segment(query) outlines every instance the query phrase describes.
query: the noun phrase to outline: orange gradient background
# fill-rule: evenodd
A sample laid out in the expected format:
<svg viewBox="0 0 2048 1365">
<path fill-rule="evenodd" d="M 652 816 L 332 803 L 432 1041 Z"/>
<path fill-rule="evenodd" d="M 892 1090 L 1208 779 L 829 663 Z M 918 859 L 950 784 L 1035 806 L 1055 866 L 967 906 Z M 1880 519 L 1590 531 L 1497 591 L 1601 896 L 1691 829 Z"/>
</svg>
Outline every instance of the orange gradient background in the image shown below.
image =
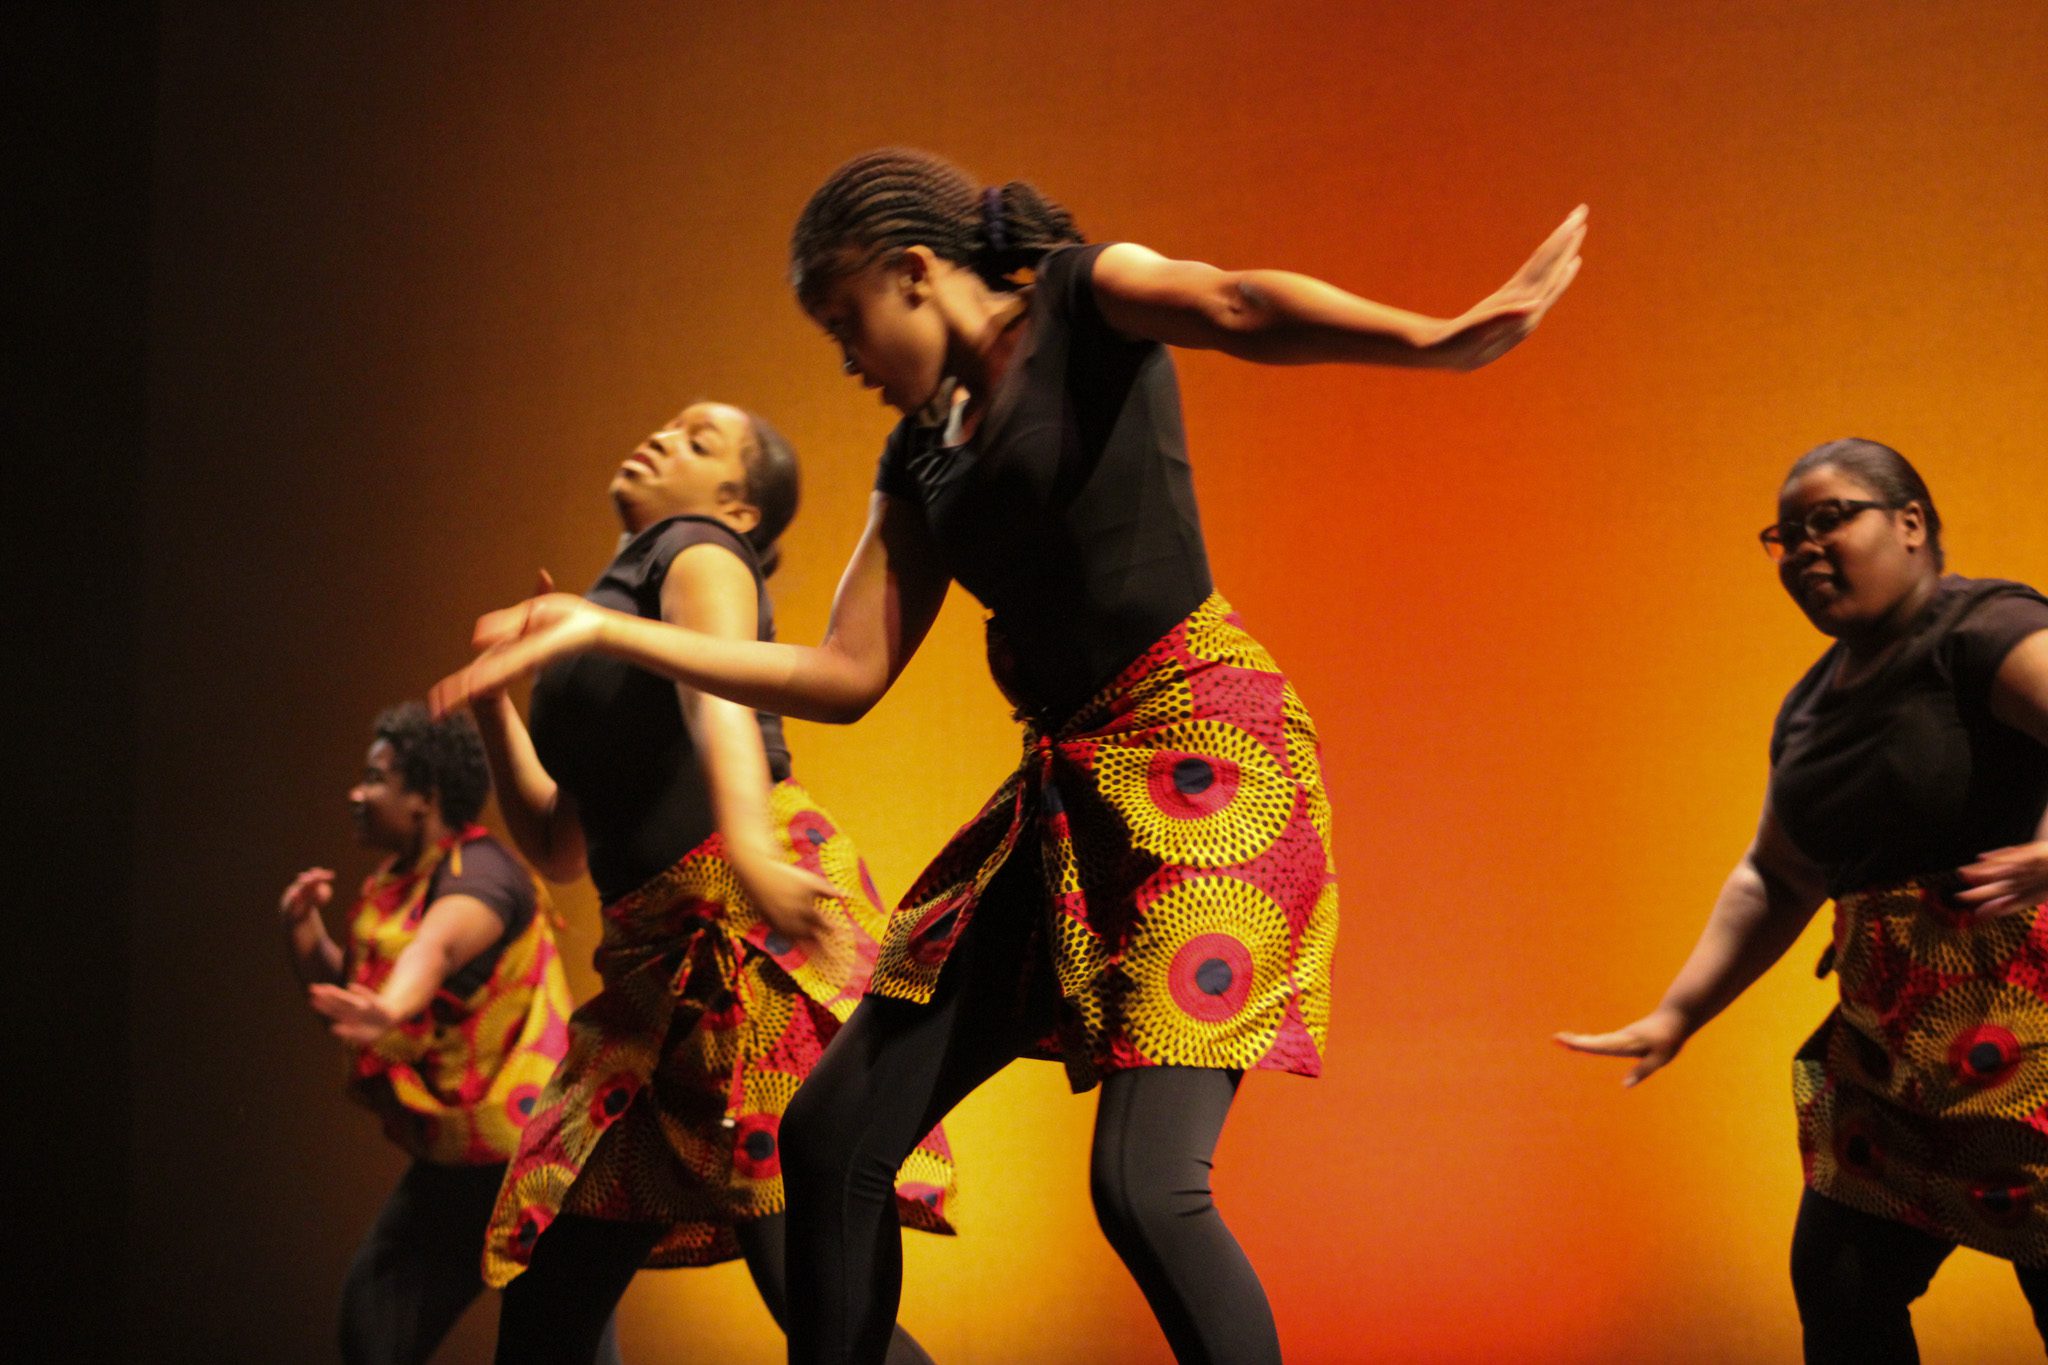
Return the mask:
<svg viewBox="0 0 2048 1365">
<path fill-rule="evenodd" d="M 619 456 L 686 400 L 709 395 L 769 413 L 805 457 L 805 501 L 776 584 L 785 639 L 817 639 L 891 418 L 848 380 L 783 286 L 786 231 L 808 192 L 844 156 L 891 141 L 941 149 L 985 179 L 1031 178 L 1091 234 L 1231 266 L 1288 266 L 1427 313 L 1456 313 L 1500 282 L 1576 202 L 1593 205 L 1584 275 L 1527 347 L 1469 377 L 1181 359 L 1191 441 L 1216 577 L 1319 717 L 1335 807 L 1344 917 L 1326 1078 L 1250 1078 L 1217 1156 L 1218 1200 L 1263 1275 L 1291 1362 L 1739 1362 L 1795 1359 L 1798 1333 L 1784 1263 L 1799 1188 L 1787 1060 L 1830 1001 L 1810 971 L 1826 922 L 1650 1086 L 1623 1094 L 1619 1068 L 1554 1050 L 1551 1030 L 1617 1026 L 1653 1004 L 1754 825 L 1775 704 L 1823 644 L 1783 597 L 1754 539 L 1788 461 L 1823 438 L 1868 434 L 1914 457 L 1942 503 L 1954 568 L 2048 584 L 2042 337 L 2048 334 L 2048 10 L 2037 3 L 1300 3 L 785 4 L 221 7 L 162 5 L 152 217 L 149 462 L 136 567 L 146 597 L 134 969 L 133 1360 L 322 1360 L 347 1257 L 403 1163 L 340 1094 L 341 1064 L 285 973 L 270 905 L 293 871 L 321 861 L 360 875 L 342 806 L 374 713 L 459 663 L 473 616 L 522 595 L 539 564 L 573 585 L 604 563 L 616 530 L 601 492 Z M 1093 1097 L 1069 1097 L 1056 1067 L 1020 1064 L 969 1099 L 951 1122 L 964 1182 L 958 1241 L 911 1238 L 903 1319 L 946 1365 L 1167 1361 L 1145 1306 L 1094 1228 L 1085 1183 Z M 1015 734 L 980 662 L 979 610 L 958 592 L 897 690 L 856 728 L 791 727 L 800 773 L 863 843 L 885 895 L 896 895 L 1012 764 Z M 621 1310 L 628 1359 L 770 1362 L 781 1345 L 740 1268 L 642 1275 Z M 2009 1267 L 1959 1253 L 1917 1314 L 1930 1361 L 2039 1359 Z M 565 892 L 578 991 L 589 990 L 594 904 Z M 487 1360 L 491 1313 L 478 1311 L 442 1358 Z"/>
</svg>

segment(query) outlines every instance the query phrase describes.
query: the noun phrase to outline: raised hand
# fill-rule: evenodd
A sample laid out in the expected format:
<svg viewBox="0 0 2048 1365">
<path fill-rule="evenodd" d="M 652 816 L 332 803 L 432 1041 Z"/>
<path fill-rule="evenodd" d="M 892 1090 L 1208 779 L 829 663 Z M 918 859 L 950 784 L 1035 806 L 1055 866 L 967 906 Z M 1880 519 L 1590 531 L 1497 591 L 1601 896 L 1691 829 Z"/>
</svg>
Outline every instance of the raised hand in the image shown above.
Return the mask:
<svg viewBox="0 0 2048 1365">
<path fill-rule="evenodd" d="M 1997 917 L 2021 912 L 2048 901 L 2048 841 L 2000 848 L 1980 855 L 1977 861 L 1957 870 L 1967 888 L 1951 898 L 1972 908 L 1981 917 Z"/>
<path fill-rule="evenodd" d="M 316 984 L 308 988 L 309 1002 L 314 1010 L 330 1021 L 330 1032 L 342 1040 L 358 1046 L 369 1046 L 399 1024 L 377 993 L 360 984 L 344 987 Z"/>
<path fill-rule="evenodd" d="M 1584 1053 L 1638 1059 L 1623 1079 L 1624 1087 L 1633 1087 L 1670 1062 L 1682 1047 L 1688 1035 L 1684 1022 L 1673 1011 L 1659 1010 L 1618 1030 L 1599 1034 L 1560 1032 L 1553 1035 L 1554 1041 L 1571 1050 Z"/>
<path fill-rule="evenodd" d="M 1572 211 L 1507 283 L 1451 323 L 1443 336 L 1430 345 L 1438 364 L 1469 371 L 1494 361 L 1529 335 L 1574 279 L 1580 269 L 1580 249 L 1587 231 L 1588 209 L 1583 204 Z"/>
<path fill-rule="evenodd" d="M 553 661 L 585 651 L 599 639 L 607 612 L 579 596 L 551 591 L 509 608 L 489 612 L 478 619 L 471 644 L 481 652 L 471 664 L 437 683 L 429 694 L 430 711 L 438 718 L 476 699 L 499 691 L 518 678 L 531 675 Z"/>
<path fill-rule="evenodd" d="M 282 893 L 279 902 L 279 916 L 287 925 L 294 925 L 301 923 L 324 908 L 332 899 L 335 874 L 331 869 L 313 867 L 298 874 Z"/>
</svg>

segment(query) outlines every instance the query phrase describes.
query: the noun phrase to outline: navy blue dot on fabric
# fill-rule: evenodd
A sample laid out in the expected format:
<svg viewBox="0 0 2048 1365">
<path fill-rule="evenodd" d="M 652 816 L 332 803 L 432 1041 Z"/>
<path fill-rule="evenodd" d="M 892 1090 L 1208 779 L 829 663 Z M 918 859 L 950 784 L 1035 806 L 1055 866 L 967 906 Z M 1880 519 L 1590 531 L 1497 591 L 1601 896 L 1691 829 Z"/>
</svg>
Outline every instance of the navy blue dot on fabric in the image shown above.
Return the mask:
<svg viewBox="0 0 2048 1365">
<path fill-rule="evenodd" d="M 1209 958 L 1200 964 L 1195 973 L 1195 983 L 1203 993 L 1212 996 L 1221 996 L 1229 990 L 1234 980 L 1234 974 L 1230 964 L 1219 958 Z"/>
<path fill-rule="evenodd" d="M 822 846 L 828 839 L 828 835 L 822 830 L 814 827 L 807 830 L 807 837 L 814 846 Z"/>
<path fill-rule="evenodd" d="M 1867 1137 L 1859 1134 L 1850 1138 L 1844 1148 L 1844 1155 L 1852 1166 L 1867 1168 L 1873 1164 L 1875 1154 L 1873 1145 Z"/>
<path fill-rule="evenodd" d="M 517 1102 L 517 1108 L 521 1115 L 530 1117 L 536 1102 L 536 1097 L 532 1095 L 524 1095 Z"/>
<path fill-rule="evenodd" d="M 1982 1191 L 1980 1197 L 1983 1204 L 1992 1214 L 2003 1214 L 2011 1212 L 2019 1205 L 2020 1197 L 2019 1192 L 2010 1189 L 1993 1187 Z"/>
<path fill-rule="evenodd" d="M 1048 814 L 1057 815 L 1064 813 L 1064 804 L 1057 788 L 1052 782 L 1046 782 L 1043 788 L 1043 804 Z"/>
<path fill-rule="evenodd" d="M 606 1095 L 603 1102 L 604 1111 L 609 1115 L 615 1116 L 624 1111 L 630 1100 L 630 1094 L 622 1087 L 613 1090 Z"/>
<path fill-rule="evenodd" d="M 1186 757 L 1175 762 L 1172 774 L 1176 789 L 1184 796 L 1196 796 L 1207 790 L 1215 780 L 1215 773 L 1209 762 L 1197 757 Z"/>
<path fill-rule="evenodd" d="M 1971 1047 L 1967 1055 L 1968 1064 L 1972 1070 L 1980 1074 L 1988 1075 L 2001 1069 L 2005 1062 L 2005 1055 L 1996 1043 L 1986 1041 L 1978 1043 Z"/>
<path fill-rule="evenodd" d="M 750 1159 L 757 1161 L 765 1161 L 774 1154 L 776 1147 L 775 1137 L 765 1130 L 755 1129 L 747 1134 L 742 1141 L 743 1150 Z"/>
<path fill-rule="evenodd" d="M 764 938 L 764 947 L 769 954 L 778 956 L 787 953 L 792 946 L 791 941 L 784 935 L 778 931 L 770 930 Z"/>
</svg>

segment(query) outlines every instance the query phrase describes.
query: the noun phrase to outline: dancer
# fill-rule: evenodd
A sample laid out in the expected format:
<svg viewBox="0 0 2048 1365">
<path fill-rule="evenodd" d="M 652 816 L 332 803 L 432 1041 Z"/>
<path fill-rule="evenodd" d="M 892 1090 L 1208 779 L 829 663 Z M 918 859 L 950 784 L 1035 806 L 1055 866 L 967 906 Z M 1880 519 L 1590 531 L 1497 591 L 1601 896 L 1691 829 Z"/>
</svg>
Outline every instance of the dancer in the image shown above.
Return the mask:
<svg viewBox="0 0 2048 1365">
<path fill-rule="evenodd" d="M 1250 1365 L 1280 1358 L 1264 1289 L 1210 1199 L 1210 1157 L 1244 1071 L 1321 1071 L 1337 900 L 1316 732 L 1292 688 L 1213 587 L 1200 533 L 1169 343 L 1273 363 L 1340 361 L 1471 368 L 1497 357 L 1532 329 L 1575 274 L 1585 215 L 1571 215 L 1508 286 L 1459 319 L 1444 323 L 1366 301 L 1304 276 L 1175 262 L 1136 245 L 1085 246 L 1067 213 L 1021 181 L 985 190 L 939 157 L 895 148 L 859 157 L 836 171 L 805 207 L 792 239 L 798 301 L 840 347 L 845 368 L 905 416 L 884 449 L 866 531 L 842 580 L 823 645 L 749 645 L 640 624 L 555 595 L 480 621 L 481 657 L 436 693 L 443 706 L 567 652 L 613 655 L 739 702 L 810 719 L 854 721 L 883 695 L 917 649 L 954 578 L 989 607 L 990 666 L 1024 721 L 1024 764 L 922 875 L 892 919 L 869 996 L 792 1106 L 784 1151 L 791 1191 L 792 1359 L 876 1361 L 900 1292 L 900 1249 L 886 1197 L 886 1174 L 928 1125 L 1019 1054 L 1063 1058 L 1076 1091 L 1103 1082 L 1092 1154 L 1092 1192 L 1103 1229 L 1148 1298 L 1179 1360 Z"/>
<path fill-rule="evenodd" d="M 308 868 L 286 888 L 279 907 L 295 969 L 334 1034 L 357 1048 L 353 1093 L 382 1117 L 388 1137 L 414 1158 L 354 1257 L 342 1294 L 340 1330 L 343 1358 L 354 1365 L 425 1361 L 484 1287 L 478 1255 L 499 1184 L 533 1102 L 562 1054 L 570 1002 L 550 923 L 530 873 L 475 821 L 491 789 L 480 738 L 466 715 L 432 721 L 416 702 L 380 714 L 362 776 L 348 795 L 361 842 L 387 854 L 350 917 L 347 950 L 330 938 L 319 911 L 332 900 L 333 871 Z M 606 1361 L 618 1359 L 607 1334 Z"/>
<path fill-rule="evenodd" d="M 2048 946 L 2037 935 L 2048 869 L 2048 599 L 2018 583 L 1944 575 L 1940 516 L 1920 475 L 1892 448 L 1856 438 L 1821 445 L 1795 462 L 1779 494 L 1778 521 L 1761 533 L 1788 594 L 1832 644 L 1785 698 L 1771 739 L 1771 778 L 1757 836 L 1722 888 L 1700 940 L 1652 1013 L 1614 1033 L 1557 1035 L 1574 1050 L 1637 1058 L 1624 1082 L 1632 1086 L 1656 1071 L 1791 946 L 1825 898 L 1835 899 L 1834 939 L 1822 966 L 1837 971 L 1841 1003 L 1796 1056 L 1794 1086 L 1806 1187 L 1793 1234 L 1792 1271 L 1808 1361 L 1884 1365 L 1918 1360 L 1909 1307 L 1958 1243 L 2011 1260 L 2046 1340 L 2048 1333 Z"/>
<path fill-rule="evenodd" d="M 541 1098 L 502 1188 L 486 1251 L 487 1278 L 506 1289 L 498 1361 L 587 1362 L 605 1322 L 638 1268 L 711 1264 L 741 1256 L 778 1324 L 790 1311 L 783 1273 L 784 1205 L 778 1132 L 785 1107 L 864 989 L 886 917 L 852 842 L 794 780 L 779 719 L 684 688 L 626 663 L 593 655 L 548 668 L 534 685 L 532 734 L 501 691 L 475 701 L 508 825 L 521 849 L 554 881 L 589 872 L 603 901 L 604 936 L 596 957 L 604 989 L 571 1018 L 569 1053 Z M 614 474 L 609 491 L 627 538 L 588 595 L 595 607 L 750 643 L 774 638 L 765 578 L 797 503 L 797 462 L 789 445 L 760 418 L 724 404 L 696 403 L 644 441 Z M 928 1131 L 890 1172 L 897 1213 L 914 1226 L 945 1233 L 952 1172 L 942 1132 Z M 895 1328 L 888 1359 L 902 1363 L 928 1359 L 908 1335 Z"/>
</svg>

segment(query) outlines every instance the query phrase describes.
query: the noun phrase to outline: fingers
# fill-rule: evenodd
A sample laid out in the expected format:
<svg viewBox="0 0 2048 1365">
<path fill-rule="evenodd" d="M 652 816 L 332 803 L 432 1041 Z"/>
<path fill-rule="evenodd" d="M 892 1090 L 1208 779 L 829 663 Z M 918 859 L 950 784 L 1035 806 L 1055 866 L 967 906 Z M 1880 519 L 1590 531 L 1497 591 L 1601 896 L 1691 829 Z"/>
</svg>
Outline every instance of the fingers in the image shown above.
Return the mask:
<svg viewBox="0 0 2048 1365">
<path fill-rule="evenodd" d="M 486 649 L 508 640 L 515 639 L 523 632 L 530 610 L 530 603 L 524 602 L 514 606 L 490 611 L 479 617 L 473 630 L 472 647 L 479 650 Z"/>
<path fill-rule="evenodd" d="M 1642 1057 L 1650 1052 L 1650 1045 L 1638 1035 L 1628 1029 L 1595 1035 L 1565 1032 L 1553 1033 L 1553 1040 L 1570 1050 L 1591 1054 L 1627 1057 Z"/>
<path fill-rule="evenodd" d="M 1625 1075 L 1622 1082 L 1623 1088 L 1633 1088 L 1660 1069 L 1669 1061 L 1671 1055 L 1668 1051 L 1654 1050 L 1647 1055 Z"/>
<path fill-rule="evenodd" d="M 546 595 L 556 591 L 556 585 L 547 568 L 543 567 L 538 570 L 537 581 L 537 595 Z"/>
</svg>

